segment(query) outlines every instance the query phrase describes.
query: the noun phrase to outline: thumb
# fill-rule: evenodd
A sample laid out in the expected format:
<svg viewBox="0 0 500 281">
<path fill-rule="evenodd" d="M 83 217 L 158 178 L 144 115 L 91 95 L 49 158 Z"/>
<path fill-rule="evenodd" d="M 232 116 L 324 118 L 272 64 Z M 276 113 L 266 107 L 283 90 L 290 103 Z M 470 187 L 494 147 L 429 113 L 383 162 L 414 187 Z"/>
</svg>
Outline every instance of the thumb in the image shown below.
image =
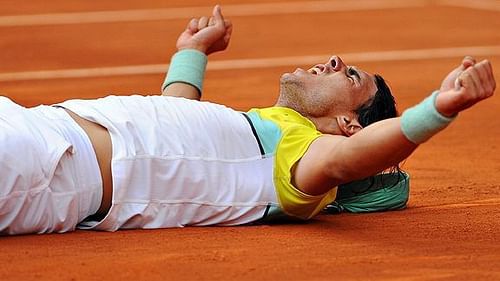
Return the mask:
<svg viewBox="0 0 500 281">
<path fill-rule="evenodd" d="M 462 63 L 458 69 L 459 73 L 460 73 L 456 79 L 455 80 L 454 85 L 454 89 L 458 92 L 463 85 L 462 82 L 460 75 L 461 77 L 462 72 L 466 70 L 470 67 L 474 66 L 476 64 L 476 60 L 471 56 L 465 56 L 463 60 L 462 59 Z"/>
<path fill-rule="evenodd" d="M 221 9 L 219 5 L 215 5 L 213 11 L 213 16 L 215 24 L 216 25 L 224 25 L 224 17 L 222 16 Z"/>
<path fill-rule="evenodd" d="M 462 64 L 460 68 L 463 70 L 465 70 L 470 67 L 475 65 L 476 61 L 473 57 L 469 56 L 465 56 L 462 62 Z"/>
</svg>

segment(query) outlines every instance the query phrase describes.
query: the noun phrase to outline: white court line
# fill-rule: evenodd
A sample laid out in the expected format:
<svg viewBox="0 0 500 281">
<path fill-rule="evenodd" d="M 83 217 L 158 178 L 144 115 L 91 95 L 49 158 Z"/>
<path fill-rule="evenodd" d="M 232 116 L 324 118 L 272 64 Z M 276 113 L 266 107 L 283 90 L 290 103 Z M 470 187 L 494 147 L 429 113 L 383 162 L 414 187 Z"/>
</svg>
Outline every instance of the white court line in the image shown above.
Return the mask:
<svg viewBox="0 0 500 281">
<path fill-rule="evenodd" d="M 496 206 L 500 205 L 500 198 L 489 198 L 491 199 L 479 200 L 463 203 L 457 203 L 438 205 L 430 206 L 414 207 L 411 209 L 419 209 L 417 210 L 425 209 L 423 210 L 429 209 L 433 210 L 434 209 L 451 209 L 462 208 L 484 206 Z"/>
<path fill-rule="evenodd" d="M 500 45 L 494 46 L 480 46 L 428 49 L 400 50 L 371 52 L 349 53 L 339 54 L 348 64 L 363 62 L 397 61 L 429 59 L 437 59 L 459 57 L 466 55 L 479 56 L 500 56 Z M 153 64 L 149 65 L 140 65 L 88 68 L 32 71 L 22 72 L 0 73 L 0 81 L 44 80 L 49 79 L 76 78 L 99 77 L 126 75 L 136 75 L 165 73 L 168 68 L 168 64 Z M 298 56 L 246 59 L 241 59 L 210 61 L 207 67 L 208 70 L 222 70 L 277 67 L 288 66 L 306 66 L 326 61 L 332 54 L 325 54 L 323 55 Z"/>
<path fill-rule="evenodd" d="M 494 0 L 470 1 L 472 0 L 436 0 L 436 4 L 439 5 L 456 7 L 465 8 L 469 8 L 482 10 L 493 11 L 500 11 L 500 1 Z"/>
<path fill-rule="evenodd" d="M 149 9 L 127 10 L 88 12 L 42 14 L 5 16 L 0 16 L 0 26 L 28 26 L 70 24 L 100 23 L 119 22 L 145 21 L 183 19 L 204 15 L 211 12 L 212 7 L 206 6 L 201 7 L 187 7 L 156 9 Z M 296 2 L 266 3 L 223 5 L 223 13 L 227 16 L 248 16 L 271 15 L 301 13 L 310 13 L 344 11 L 372 10 L 422 7 L 428 5 L 429 1 L 423 0 L 338 0 L 334 1 L 328 0 L 320 1 L 302 1 Z"/>
</svg>

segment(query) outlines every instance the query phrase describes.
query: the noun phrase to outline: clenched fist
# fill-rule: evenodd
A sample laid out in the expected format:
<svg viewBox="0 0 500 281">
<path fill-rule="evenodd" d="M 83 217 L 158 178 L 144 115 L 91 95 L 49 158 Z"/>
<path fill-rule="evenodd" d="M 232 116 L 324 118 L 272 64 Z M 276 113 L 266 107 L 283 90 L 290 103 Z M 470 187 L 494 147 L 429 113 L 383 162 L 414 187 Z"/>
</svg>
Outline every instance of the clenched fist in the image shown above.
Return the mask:
<svg viewBox="0 0 500 281">
<path fill-rule="evenodd" d="M 440 92 L 436 100 L 436 109 L 442 114 L 450 117 L 472 106 L 478 102 L 492 96 L 496 88 L 496 84 L 491 64 L 488 60 L 484 60 L 478 63 L 471 57 L 465 57 L 460 66 L 448 74 L 441 86 Z"/>
<path fill-rule="evenodd" d="M 190 21 L 186 29 L 179 37 L 177 41 L 177 45 L 178 50 L 185 49 L 196 49 L 208 55 L 215 52 L 225 50 L 229 43 L 232 31 L 232 24 L 229 20 L 225 20 L 222 15 L 220 6 L 216 5 L 213 10 L 212 16 L 209 19 L 208 17 L 194 18 Z"/>
</svg>

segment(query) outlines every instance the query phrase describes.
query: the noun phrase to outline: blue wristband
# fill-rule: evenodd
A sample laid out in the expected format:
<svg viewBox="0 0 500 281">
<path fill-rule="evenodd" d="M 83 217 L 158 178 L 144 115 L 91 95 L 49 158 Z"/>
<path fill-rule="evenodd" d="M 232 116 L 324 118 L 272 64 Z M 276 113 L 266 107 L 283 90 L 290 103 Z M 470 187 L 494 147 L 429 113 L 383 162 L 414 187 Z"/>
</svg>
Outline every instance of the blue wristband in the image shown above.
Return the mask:
<svg viewBox="0 0 500 281">
<path fill-rule="evenodd" d="M 189 84 L 197 88 L 201 96 L 204 77 L 207 61 L 207 56 L 202 52 L 192 49 L 183 49 L 174 54 L 171 61 L 166 78 L 162 86 L 162 91 L 164 91 L 166 87 L 173 83 L 180 82 Z"/>
<path fill-rule="evenodd" d="M 401 130 L 407 139 L 416 144 L 421 144 L 446 127 L 454 120 L 456 116 L 450 118 L 444 116 L 437 111 L 435 104 L 436 98 L 439 92 L 436 91 L 419 104 L 405 111 L 404 112 L 401 117 Z"/>
</svg>

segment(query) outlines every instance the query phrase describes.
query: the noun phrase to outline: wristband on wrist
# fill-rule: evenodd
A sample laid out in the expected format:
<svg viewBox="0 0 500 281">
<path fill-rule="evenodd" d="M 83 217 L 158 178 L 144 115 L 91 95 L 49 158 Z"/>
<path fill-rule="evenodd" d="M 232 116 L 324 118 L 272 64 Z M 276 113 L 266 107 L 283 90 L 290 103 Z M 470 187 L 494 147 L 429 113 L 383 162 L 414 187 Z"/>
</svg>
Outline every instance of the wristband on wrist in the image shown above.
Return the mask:
<svg viewBox="0 0 500 281">
<path fill-rule="evenodd" d="M 207 60 L 207 56 L 202 52 L 192 49 L 183 49 L 174 54 L 171 60 L 167 75 L 161 89 L 163 92 L 166 87 L 173 83 L 180 82 L 189 84 L 197 88 L 201 96 L 202 89 Z"/>
<path fill-rule="evenodd" d="M 452 117 L 446 117 L 437 111 L 435 104 L 439 92 L 435 91 L 432 95 L 423 100 L 420 104 L 406 110 L 401 117 L 401 130 L 407 139 L 416 144 L 421 144 L 446 127 L 455 119 L 456 115 Z"/>
</svg>

